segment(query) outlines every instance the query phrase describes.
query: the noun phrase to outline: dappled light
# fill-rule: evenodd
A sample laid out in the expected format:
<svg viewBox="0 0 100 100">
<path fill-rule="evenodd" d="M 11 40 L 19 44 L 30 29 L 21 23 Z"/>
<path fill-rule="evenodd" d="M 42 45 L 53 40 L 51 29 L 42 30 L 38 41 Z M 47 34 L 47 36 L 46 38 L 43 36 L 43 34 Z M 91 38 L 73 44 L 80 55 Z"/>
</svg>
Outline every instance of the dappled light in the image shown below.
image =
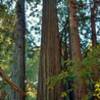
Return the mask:
<svg viewBox="0 0 100 100">
<path fill-rule="evenodd" d="M 0 0 L 0 100 L 100 100 L 100 0 Z"/>
</svg>

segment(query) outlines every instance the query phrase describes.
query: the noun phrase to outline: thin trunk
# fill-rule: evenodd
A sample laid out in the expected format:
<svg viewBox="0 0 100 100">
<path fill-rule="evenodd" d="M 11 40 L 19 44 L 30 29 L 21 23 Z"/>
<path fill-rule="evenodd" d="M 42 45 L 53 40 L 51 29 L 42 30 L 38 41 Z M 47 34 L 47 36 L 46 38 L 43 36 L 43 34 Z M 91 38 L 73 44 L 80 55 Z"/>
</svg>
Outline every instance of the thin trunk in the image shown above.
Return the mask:
<svg viewBox="0 0 100 100">
<path fill-rule="evenodd" d="M 68 40 L 67 34 L 69 34 L 65 31 L 68 29 L 65 29 L 64 36 L 63 35 L 64 39 L 64 63 L 63 70 L 66 70 L 68 66 L 67 67 L 67 63 L 65 63 L 68 59 L 68 42 L 67 44 Z M 68 83 L 63 83 L 63 91 L 68 91 L 66 90 L 70 87 L 68 87 Z M 69 97 L 67 96 L 65 96 L 64 99 L 65 100 Z M 67 80 L 67 79 L 66 78 L 66 80 Z"/>
<path fill-rule="evenodd" d="M 93 6 L 92 8 L 91 6 L 91 25 L 92 37 L 91 36 L 92 40 L 92 46 L 95 47 L 96 47 L 97 40 L 96 33 L 95 21 L 96 13 L 96 5 L 94 1 Z"/>
<path fill-rule="evenodd" d="M 42 32 L 41 49 L 41 53 L 40 64 L 39 75 L 38 92 L 38 98 L 36 99 L 41 100 L 61 100 L 61 96 L 60 96 L 61 94 L 60 85 L 55 86 L 53 90 L 48 89 L 48 87 L 46 83 L 47 83 L 47 79 L 48 79 L 52 76 L 58 74 L 60 71 L 60 42 L 58 28 L 57 23 L 58 25 L 57 20 L 56 4 L 56 0 L 43 0 L 43 10 L 42 27 Z"/>
<path fill-rule="evenodd" d="M 96 21 L 96 12 L 97 2 L 94 0 L 93 1 L 93 6 L 91 8 L 91 23 L 92 37 L 91 36 L 92 43 L 92 47 L 95 48 L 96 48 L 97 43 L 96 30 L 95 19 Z M 93 78 L 92 76 L 93 80 L 94 81 L 98 81 L 100 77 L 98 76 L 100 76 L 100 72 L 98 68 L 96 67 L 98 66 L 94 66 L 93 65 L 92 70 L 94 74 Z M 92 99 L 94 99 L 95 100 L 93 96 Z"/>
<path fill-rule="evenodd" d="M 80 40 L 78 32 L 78 25 L 77 14 L 76 16 L 77 12 L 77 6 L 76 2 L 77 4 L 76 0 L 70 0 L 69 3 L 70 18 L 69 21 L 70 19 L 70 40 L 71 38 L 70 42 L 71 40 L 71 45 L 72 59 L 74 62 L 80 63 L 82 60 L 82 58 L 80 46 Z M 76 78 L 74 85 L 75 83 L 75 98 L 73 99 L 78 100 L 85 100 L 83 98 L 87 95 L 87 91 L 86 84 L 83 79 L 82 79 L 80 75 L 82 68 L 82 66 L 77 66 L 77 68 L 75 68 L 75 73 L 77 76 L 77 80 Z"/>
<path fill-rule="evenodd" d="M 26 30 L 25 25 L 25 13 L 24 9 L 25 10 L 24 6 L 25 0 L 18 0 L 16 4 L 16 23 L 15 38 L 15 51 L 14 58 L 15 62 L 13 63 L 15 63 L 13 67 L 12 78 L 13 81 L 24 91 L 25 91 L 25 82 L 24 84 L 25 78 L 25 28 Z M 13 91 L 11 96 L 11 100 L 25 100 L 25 96 L 22 96 L 18 94 L 14 91 Z"/>
</svg>

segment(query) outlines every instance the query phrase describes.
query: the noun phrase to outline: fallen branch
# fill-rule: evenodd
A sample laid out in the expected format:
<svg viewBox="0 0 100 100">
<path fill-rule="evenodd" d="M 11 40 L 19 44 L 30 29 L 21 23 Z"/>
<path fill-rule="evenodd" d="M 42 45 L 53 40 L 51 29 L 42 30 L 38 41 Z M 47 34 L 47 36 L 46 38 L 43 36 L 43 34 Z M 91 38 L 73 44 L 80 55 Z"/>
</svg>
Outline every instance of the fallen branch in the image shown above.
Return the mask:
<svg viewBox="0 0 100 100">
<path fill-rule="evenodd" d="M 0 75 L 4 81 L 8 83 L 11 87 L 11 88 L 22 96 L 25 96 L 25 91 L 24 93 L 22 89 L 19 89 L 21 88 L 17 86 L 8 76 L 4 73 L 3 69 L 0 68 Z"/>
</svg>

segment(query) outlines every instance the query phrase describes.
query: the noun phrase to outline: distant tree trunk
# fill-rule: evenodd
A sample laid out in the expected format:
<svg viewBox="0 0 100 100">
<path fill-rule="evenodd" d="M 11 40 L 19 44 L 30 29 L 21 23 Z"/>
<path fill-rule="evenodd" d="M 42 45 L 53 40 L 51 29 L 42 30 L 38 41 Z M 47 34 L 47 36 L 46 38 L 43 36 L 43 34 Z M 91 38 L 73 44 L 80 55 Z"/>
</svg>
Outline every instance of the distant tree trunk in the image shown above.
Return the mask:
<svg viewBox="0 0 100 100">
<path fill-rule="evenodd" d="M 25 25 L 25 13 L 24 8 L 25 10 L 24 6 L 25 0 L 17 0 L 16 7 L 16 23 L 15 38 L 15 45 L 14 60 L 15 60 L 14 63 L 13 68 L 12 68 L 13 70 L 12 75 L 12 79 L 24 92 L 25 90 L 25 82 L 24 84 L 25 78 L 25 28 L 26 30 Z M 25 97 L 20 95 L 16 93 L 14 92 L 16 91 L 12 91 L 11 98 L 11 100 L 25 100 Z"/>
<path fill-rule="evenodd" d="M 67 30 L 67 24 L 66 26 L 63 38 L 64 38 L 64 45 L 63 43 L 64 47 L 61 48 L 65 50 L 63 51 L 64 53 L 63 58 L 64 56 L 64 63 L 63 70 L 66 70 L 67 68 L 68 67 L 66 62 L 68 59 L 69 54 L 68 49 L 68 40 L 67 33 L 68 35 Z M 67 91 L 68 87 L 69 89 L 68 83 L 67 81 L 67 83 L 63 83 L 63 91 Z M 67 100 L 68 96 L 66 96 L 65 95 L 64 100 Z M 66 80 L 67 80 L 67 79 L 66 78 Z"/>
<path fill-rule="evenodd" d="M 69 3 L 70 18 L 69 21 L 70 19 L 70 40 L 71 38 L 70 42 L 71 41 L 72 59 L 74 62 L 80 63 L 82 60 L 82 58 L 80 46 L 80 40 L 78 32 L 78 22 L 76 12 L 77 14 L 77 6 L 76 2 L 77 4 L 76 0 L 70 0 Z M 76 66 L 78 67 L 74 69 L 76 70 L 75 73 L 77 76 L 77 81 L 76 79 L 74 85 L 75 83 L 75 98 L 73 99 L 78 100 L 85 100 L 83 99 L 87 94 L 86 85 L 84 81 L 81 77 L 80 75 L 82 68 L 82 66 Z"/>
<path fill-rule="evenodd" d="M 70 44 L 70 40 L 69 27 L 69 18 L 68 18 L 64 27 L 64 33 L 62 37 L 63 40 L 64 38 L 63 43 L 64 47 L 62 47 L 64 53 L 63 57 L 64 59 L 64 63 L 63 70 L 67 71 L 65 70 L 69 69 L 68 66 L 69 68 L 69 64 L 65 61 L 70 60 L 71 60 L 71 50 L 70 46 L 71 48 Z M 72 84 L 73 84 L 72 80 L 68 80 L 66 79 L 67 82 L 66 83 L 62 83 L 64 84 L 63 87 L 63 91 L 67 91 L 68 89 L 72 89 Z M 74 96 L 73 98 L 73 91 L 71 91 L 71 93 L 70 91 L 68 95 L 64 97 L 64 100 L 68 100 L 66 99 L 70 100 L 73 100 Z M 69 17 L 69 14 L 68 15 Z"/>
<path fill-rule="evenodd" d="M 91 8 L 91 25 L 92 37 L 91 36 L 92 40 L 92 46 L 95 47 L 96 47 L 97 40 L 96 33 L 95 21 L 96 13 L 96 7 L 95 0 L 93 0 L 93 6 Z"/>
<path fill-rule="evenodd" d="M 91 38 L 92 42 L 92 47 L 95 48 L 96 48 L 97 43 L 96 30 L 95 19 L 96 21 L 96 9 L 98 5 L 96 4 L 99 4 L 100 1 L 97 1 L 93 0 L 93 6 L 91 8 L 91 24 L 92 36 L 92 40 Z M 95 81 L 99 80 L 100 77 L 98 76 L 100 76 L 100 72 L 98 68 L 96 67 L 98 66 L 94 66 L 93 65 L 92 70 L 94 74 L 93 79 Z"/>
<path fill-rule="evenodd" d="M 43 9 L 42 26 L 42 32 L 41 49 L 40 65 L 39 72 L 39 77 L 38 90 L 38 94 L 37 99 L 40 100 L 61 100 L 61 94 L 60 85 L 55 86 L 53 90 L 49 89 L 48 88 L 47 84 L 45 83 L 47 83 L 47 79 L 48 79 L 52 76 L 58 74 L 60 71 L 61 64 L 60 63 L 60 39 L 58 29 L 57 17 L 56 6 L 56 0 L 43 0 Z"/>
</svg>

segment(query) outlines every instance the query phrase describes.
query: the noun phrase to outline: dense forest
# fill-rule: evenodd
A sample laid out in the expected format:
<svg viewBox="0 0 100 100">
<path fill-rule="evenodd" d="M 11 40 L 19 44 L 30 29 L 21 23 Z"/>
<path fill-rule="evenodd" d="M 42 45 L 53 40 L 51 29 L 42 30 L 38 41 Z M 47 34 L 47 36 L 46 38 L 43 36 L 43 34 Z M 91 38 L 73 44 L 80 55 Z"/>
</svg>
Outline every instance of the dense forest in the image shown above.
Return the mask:
<svg viewBox="0 0 100 100">
<path fill-rule="evenodd" d="M 100 100 L 100 41 L 100 0 L 0 0 L 0 100 Z"/>
</svg>

